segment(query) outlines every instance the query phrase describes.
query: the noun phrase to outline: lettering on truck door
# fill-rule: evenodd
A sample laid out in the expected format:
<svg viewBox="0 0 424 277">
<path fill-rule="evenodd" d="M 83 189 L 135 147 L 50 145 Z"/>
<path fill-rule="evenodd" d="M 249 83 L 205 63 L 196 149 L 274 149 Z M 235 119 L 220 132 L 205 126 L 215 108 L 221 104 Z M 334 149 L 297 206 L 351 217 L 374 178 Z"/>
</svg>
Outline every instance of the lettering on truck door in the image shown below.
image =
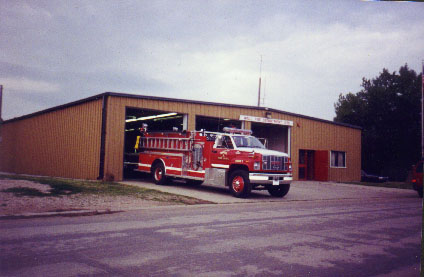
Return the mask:
<svg viewBox="0 0 424 277">
<path fill-rule="evenodd" d="M 212 150 L 211 159 L 211 167 L 216 168 L 228 169 L 233 155 L 234 155 L 231 150 L 234 149 L 230 136 L 223 135 L 221 136 L 217 136 L 214 146 Z"/>
</svg>

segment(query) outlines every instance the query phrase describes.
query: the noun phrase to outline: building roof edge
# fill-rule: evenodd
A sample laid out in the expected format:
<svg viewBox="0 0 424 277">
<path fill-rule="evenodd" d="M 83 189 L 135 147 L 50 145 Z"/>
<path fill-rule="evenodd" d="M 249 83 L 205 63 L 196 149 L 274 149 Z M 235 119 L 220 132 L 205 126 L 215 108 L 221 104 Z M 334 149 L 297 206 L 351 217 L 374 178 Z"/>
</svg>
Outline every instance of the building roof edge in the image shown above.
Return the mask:
<svg viewBox="0 0 424 277">
<path fill-rule="evenodd" d="M 60 105 L 36 112 L 18 117 L 2 121 L 2 124 L 5 124 L 20 120 L 25 119 L 39 115 L 63 109 L 81 104 L 95 100 L 100 99 L 105 96 L 134 98 L 139 99 L 155 100 L 168 101 L 197 104 L 229 107 L 244 108 L 248 109 L 269 111 L 302 118 L 336 125 L 357 129 L 362 129 L 362 127 L 345 123 L 341 123 L 332 121 L 299 114 L 284 111 L 272 108 L 251 106 L 245 105 L 211 102 L 192 100 L 162 97 L 142 95 L 124 93 L 114 92 L 106 92 L 99 94 L 71 102 Z"/>
</svg>

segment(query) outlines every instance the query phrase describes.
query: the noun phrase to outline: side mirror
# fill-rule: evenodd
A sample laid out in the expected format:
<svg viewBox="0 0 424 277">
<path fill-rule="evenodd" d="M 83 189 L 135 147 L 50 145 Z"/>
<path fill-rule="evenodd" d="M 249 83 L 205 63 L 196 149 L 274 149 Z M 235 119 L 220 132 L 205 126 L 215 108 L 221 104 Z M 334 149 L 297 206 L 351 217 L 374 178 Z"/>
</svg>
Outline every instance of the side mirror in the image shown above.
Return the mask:
<svg viewBox="0 0 424 277">
<path fill-rule="evenodd" d="M 214 148 L 217 148 L 222 147 L 223 142 L 223 138 L 222 135 L 218 135 L 216 138 L 214 146 Z"/>
</svg>

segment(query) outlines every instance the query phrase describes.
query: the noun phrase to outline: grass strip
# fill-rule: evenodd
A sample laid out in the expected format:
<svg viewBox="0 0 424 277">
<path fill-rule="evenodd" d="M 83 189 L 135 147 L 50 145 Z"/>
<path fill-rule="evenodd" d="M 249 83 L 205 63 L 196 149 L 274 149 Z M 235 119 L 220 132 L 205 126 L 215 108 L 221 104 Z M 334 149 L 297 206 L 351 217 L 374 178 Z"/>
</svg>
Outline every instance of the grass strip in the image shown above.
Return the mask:
<svg viewBox="0 0 424 277">
<path fill-rule="evenodd" d="M 44 193 L 36 189 L 21 187 L 11 188 L 3 190 L 5 192 L 9 192 L 13 193 L 17 196 L 46 197 L 46 196 L 57 197 L 76 194 L 87 195 L 110 196 L 126 196 L 140 198 L 140 199 L 181 204 L 200 204 L 211 203 L 211 202 L 185 196 L 177 195 L 160 191 L 122 184 L 114 182 L 109 182 L 82 180 L 67 179 L 51 177 L 41 177 L 13 174 L 0 174 L 0 179 L 4 179 L 25 180 L 47 185 L 51 187 L 49 193 Z"/>
</svg>

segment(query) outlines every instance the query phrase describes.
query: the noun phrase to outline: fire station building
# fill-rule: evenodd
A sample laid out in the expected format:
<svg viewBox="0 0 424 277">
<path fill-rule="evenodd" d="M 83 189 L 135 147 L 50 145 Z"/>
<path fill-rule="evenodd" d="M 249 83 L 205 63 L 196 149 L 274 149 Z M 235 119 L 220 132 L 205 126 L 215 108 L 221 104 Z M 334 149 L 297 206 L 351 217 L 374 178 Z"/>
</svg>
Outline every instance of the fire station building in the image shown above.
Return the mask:
<svg viewBox="0 0 424 277">
<path fill-rule="evenodd" d="M 293 176 L 295 180 L 337 181 L 342 182 L 360 180 L 361 163 L 361 127 L 353 126 L 263 107 L 234 105 L 107 92 L 98 95 L 24 116 L 4 121 L 0 124 L 0 171 L 27 174 L 85 179 L 105 179 L 119 181 L 128 177 L 127 165 L 134 161 L 134 145 L 141 126 L 147 123 L 149 131 L 173 131 L 193 130 L 222 131 L 223 127 L 233 127 L 252 130 L 254 135 L 262 141 L 268 148 L 288 153 L 293 163 Z"/>
</svg>

